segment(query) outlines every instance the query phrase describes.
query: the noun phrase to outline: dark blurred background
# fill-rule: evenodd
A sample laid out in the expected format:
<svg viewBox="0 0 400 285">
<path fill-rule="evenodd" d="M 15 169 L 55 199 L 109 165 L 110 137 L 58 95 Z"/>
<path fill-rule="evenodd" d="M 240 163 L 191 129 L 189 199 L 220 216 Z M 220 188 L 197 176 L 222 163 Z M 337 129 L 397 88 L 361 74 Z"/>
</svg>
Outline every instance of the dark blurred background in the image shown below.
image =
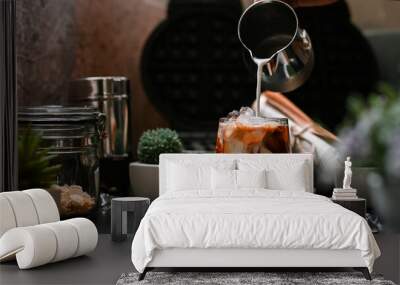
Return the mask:
<svg viewBox="0 0 400 285">
<path fill-rule="evenodd" d="M 17 4 L 18 88 L 19 105 L 61 104 L 65 102 L 71 79 L 89 76 L 117 75 L 126 76 L 131 80 L 131 118 L 133 150 L 142 131 L 151 128 L 169 126 L 183 133 L 191 131 L 194 136 L 211 134 L 210 143 L 214 140 L 218 118 L 235 108 L 251 103 L 255 95 L 255 75 L 250 73 L 243 62 L 242 49 L 236 37 L 236 25 L 241 12 L 251 1 L 179 1 L 151 0 L 43 0 L 39 1 L 19 0 Z M 400 5 L 397 1 L 377 0 L 349 0 L 322 7 L 297 9 L 301 26 L 307 29 L 313 42 L 316 56 L 316 64 L 310 80 L 299 89 L 286 95 L 315 120 L 332 131 L 336 131 L 346 112 L 345 103 L 347 96 L 368 94 L 380 79 L 399 85 L 400 71 L 399 55 L 400 45 Z M 193 134 L 193 130 L 202 132 Z"/>
</svg>

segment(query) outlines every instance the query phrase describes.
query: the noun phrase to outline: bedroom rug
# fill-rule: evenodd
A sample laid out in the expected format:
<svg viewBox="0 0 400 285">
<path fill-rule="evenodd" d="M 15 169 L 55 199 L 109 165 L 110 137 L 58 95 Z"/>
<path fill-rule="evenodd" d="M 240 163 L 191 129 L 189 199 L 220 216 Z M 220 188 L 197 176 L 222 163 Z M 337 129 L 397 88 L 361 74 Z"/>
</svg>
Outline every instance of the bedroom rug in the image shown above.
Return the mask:
<svg viewBox="0 0 400 285">
<path fill-rule="evenodd" d="M 280 273 L 272 272 L 148 272 L 144 280 L 138 282 L 138 273 L 134 273 L 122 274 L 115 285 L 144 285 L 153 284 L 162 285 L 166 284 L 173 285 L 199 284 L 226 285 L 245 285 L 249 284 L 284 285 L 310 284 L 325 285 L 357 285 L 361 284 L 376 285 L 396 285 L 391 281 L 385 280 L 380 276 L 373 275 L 373 281 L 366 280 L 361 273 L 357 272 L 278 272 Z"/>
</svg>

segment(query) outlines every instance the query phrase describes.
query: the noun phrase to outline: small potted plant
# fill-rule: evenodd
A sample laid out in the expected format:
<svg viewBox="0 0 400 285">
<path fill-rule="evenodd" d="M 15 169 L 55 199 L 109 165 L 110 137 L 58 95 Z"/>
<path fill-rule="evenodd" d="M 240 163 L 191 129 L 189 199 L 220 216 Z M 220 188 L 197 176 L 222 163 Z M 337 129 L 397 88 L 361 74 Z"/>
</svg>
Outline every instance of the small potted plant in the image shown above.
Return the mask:
<svg viewBox="0 0 400 285">
<path fill-rule="evenodd" d="M 180 153 L 183 149 L 182 143 L 178 135 L 175 131 L 165 128 L 161 128 L 159 129 L 149 130 L 143 133 L 139 140 L 137 152 L 139 162 L 134 162 L 130 164 L 130 176 L 131 188 L 134 196 L 148 197 L 152 200 L 158 197 L 159 190 L 158 185 L 158 181 L 159 170 L 158 172 L 159 155 L 163 153 Z"/>
<path fill-rule="evenodd" d="M 40 147 L 42 141 L 41 134 L 33 131 L 30 127 L 26 129 L 20 129 L 18 137 L 18 185 L 21 190 L 33 188 L 48 188 L 57 181 L 57 175 L 61 169 L 61 165 L 52 165 L 51 161 L 56 157 L 49 154 L 48 150 Z"/>
</svg>

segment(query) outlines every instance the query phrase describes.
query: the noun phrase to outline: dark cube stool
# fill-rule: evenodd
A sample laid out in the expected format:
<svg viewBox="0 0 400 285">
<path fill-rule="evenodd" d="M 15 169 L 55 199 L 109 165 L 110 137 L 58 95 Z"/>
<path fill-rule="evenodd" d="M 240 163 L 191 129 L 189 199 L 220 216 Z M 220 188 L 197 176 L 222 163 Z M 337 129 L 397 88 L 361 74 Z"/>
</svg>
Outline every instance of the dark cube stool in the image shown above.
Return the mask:
<svg viewBox="0 0 400 285">
<path fill-rule="evenodd" d="M 122 241 L 127 238 L 128 230 L 128 222 L 133 224 L 133 235 L 137 230 L 141 220 L 144 216 L 150 204 L 150 199 L 141 197 L 120 197 L 118 198 L 113 198 L 111 202 L 111 235 L 113 241 Z M 134 217 L 128 221 L 128 217 Z M 133 215 L 128 215 L 129 212 Z"/>
</svg>

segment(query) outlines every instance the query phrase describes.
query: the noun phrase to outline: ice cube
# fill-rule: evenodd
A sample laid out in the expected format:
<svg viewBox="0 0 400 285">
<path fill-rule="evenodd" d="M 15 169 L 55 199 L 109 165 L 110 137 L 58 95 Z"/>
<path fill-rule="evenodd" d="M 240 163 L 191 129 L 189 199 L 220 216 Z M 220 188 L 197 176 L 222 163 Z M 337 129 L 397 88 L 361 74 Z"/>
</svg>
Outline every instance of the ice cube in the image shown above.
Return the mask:
<svg viewBox="0 0 400 285">
<path fill-rule="evenodd" d="M 234 123 L 229 123 L 224 126 L 223 133 L 223 139 L 226 140 L 224 139 L 228 139 L 233 135 L 234 135 L 236 127 L 236 124 Z"/>
<path fill-rule="evenodd" d="M 233 121 L 231 120 L 236 120 L 239 116 L 240 115 L 239 111 L 235 110 L 234 110 L 227 115 L 228 120 Z"/>
<path fill-rule="evenodd" d="M 266 123 L 266 122 L 265 118 L 253 116 L 249 116 L 247 115 L 241 114 L 237 119 L 236 121 L 242 124 L 247 125 L 252 125 L 250 126 L 258 125 L 262 125 Z"/>
<path fill-rule="evenodd" d="M 246 153 L 246 145 L 238 139 L 232 138 L 234 139 L 232 139 L 224 145 L 224 152 L 227 153 Z"/>
<path fill-rule="evenodd" d="M 223 124 L 228 122 L 229 119 L 226 117 L 221 118 L 219 119 L 219 123 Z"/>
<path fill-rule="evenodd" d="M 255 115 L 255 113 L 253 109 L 249 107 L 241 107 L 240 112 L 239 110 L 240 115 L 248 116 L 250 117 L 254 117 Z"/>
</svg>

